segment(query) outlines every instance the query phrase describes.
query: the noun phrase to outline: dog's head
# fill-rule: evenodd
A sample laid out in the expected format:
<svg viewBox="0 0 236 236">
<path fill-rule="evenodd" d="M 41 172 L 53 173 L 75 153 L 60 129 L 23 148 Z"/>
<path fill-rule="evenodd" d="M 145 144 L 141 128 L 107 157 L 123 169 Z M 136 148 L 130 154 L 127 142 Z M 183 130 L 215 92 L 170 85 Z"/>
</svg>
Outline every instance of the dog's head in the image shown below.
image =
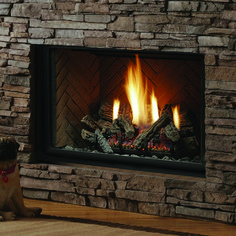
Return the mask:
<svg viewBox="0 0 236 236">
<path fill-rule="evenodd" d="M 14 138 L 10 137 L 3 137 L 5 138 L 0 138 L 0 162 L 6 162 L 11 161 L 9 162 L 16 160 L 17 156 L 17 152 L 19 147 L 19 145 L 15 140 Z"/>
</svg>

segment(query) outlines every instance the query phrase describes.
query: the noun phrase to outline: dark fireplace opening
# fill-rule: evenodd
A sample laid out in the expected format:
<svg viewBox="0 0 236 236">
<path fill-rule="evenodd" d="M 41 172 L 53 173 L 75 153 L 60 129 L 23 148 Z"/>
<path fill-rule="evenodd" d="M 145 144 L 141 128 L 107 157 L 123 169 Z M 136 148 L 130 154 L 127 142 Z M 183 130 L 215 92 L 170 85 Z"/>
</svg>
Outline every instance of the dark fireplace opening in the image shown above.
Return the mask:
<svg viewBox="0 0 236 236">
<path fill-rule="evenodd" d="M 204 56 L 198 54 L 162 53 L 151 51 L 140 51 L 89 49 L 70 47 L 36 46 L 34 52 L 35 70 L 34 91 L 35 149 L 34 153 L 37 160 L 52 163 L 65 163 L 82 164 L 167 173 L 200 176 L 204 176 L 204 134 Z"/>
</svg>

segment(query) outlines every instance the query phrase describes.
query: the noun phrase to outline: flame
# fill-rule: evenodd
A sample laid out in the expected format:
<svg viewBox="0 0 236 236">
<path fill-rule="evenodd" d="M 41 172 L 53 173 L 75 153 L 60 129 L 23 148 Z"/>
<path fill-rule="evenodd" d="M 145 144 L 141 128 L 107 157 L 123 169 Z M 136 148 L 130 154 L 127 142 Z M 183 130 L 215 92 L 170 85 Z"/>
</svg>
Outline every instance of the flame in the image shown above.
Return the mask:
<svg viewBox="0 0 236 236">
<path fill-rule="evenodd" d="M 127 81 L 125 85 L 127 96 L 132 109 L 133 115 L 133 124 L 135 124 L 141 126 L 146 124 L 147 122 L 147 117 L 144 115 L 147 114 L 147 110 L 146 106 L 147 102 L 146 90 L 144 89 L 141 68 L 140 62 L 138 57 L 136 54 L 136 65 L 130 64 L 128 68 L 128 76 Z"/>
<path fill-rule="evenodd" d="M 118 117 L 119 111 L 120 103 L 119 99 L 114 99 L 113 104 L 113 120 L 117 119 Z"/>
<path fill-rule="evenodd" d="M 175 127 L 179 130 L 180 130 L 180 114 L 179 116 L 180 112 L 180 105 L 176 105 L 175 107 L 172 107 L 173 119 Z"/>
<path fill-rule="evenodd" d="M 148 121 L 148 103 L 147 88 L 146 90 L 147 85 L 144 85 L 142 75 L 140 60 L 139 59 L 137 54 L 136 57 L 136 65 L 132 64 L 129 65 L 128 70 L 128 75 L 125 87 L 128 99 L 132 109 L 133 117 L 132 123 L 137 125 L 141 127 L 144 127 L 150 125 Z M 155 103 L 155 99 L 150 98 L 150 100 L 153 100 L 153 105 L 155 108 L 153 114 L 155 113 L 155 118 L 152 118 L 155 120 L 159 118 L 157 116 L 158 114 L 157 99 Z M 154 93 L 153 91 L 153 95 L 154 97 Z"/>
<path fill-rule="evenodd" d="M 158 106 L 157 98 L 155 96 L 154 91 L 152 91 L 151 99 L 152 107 L 152 121 L 153 123 L 159 119 Z"/>
</svg>

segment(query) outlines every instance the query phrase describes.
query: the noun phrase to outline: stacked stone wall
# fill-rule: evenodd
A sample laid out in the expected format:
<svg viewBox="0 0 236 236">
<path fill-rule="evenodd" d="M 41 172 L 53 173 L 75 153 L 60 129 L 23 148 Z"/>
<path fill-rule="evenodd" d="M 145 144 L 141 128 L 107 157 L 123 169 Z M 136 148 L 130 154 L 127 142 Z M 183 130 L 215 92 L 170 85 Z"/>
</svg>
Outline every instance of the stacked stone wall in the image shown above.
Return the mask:
<svg viewBox="0 0 236 236">
<path fill-rule="evenodd" d="M 177 190 L 171 187 L 165 186 L 165 202 L 160 202 L 163 206 L 170 205 L 174 208 L 176 213 L 188 215 L 205 215 L 201 209 L 211 211 L 212 218 L 234 223 L 235 211 L 233 205 L 236 168 L 236 58 L 236 0 L 177 1 L 157 0 L 104 0 L 94 1 L 71 0 L 67 1 L 47 0 L 0 0 L 0 136 L 10 135 L 15 137 L 20 144 L 19 161 L 28 163 L 31 159 L 33 140 L 32 129 L 32 83 L 34 76 L 31 68 L 34 63 L 32 52 L 34 45 L 55 45 L 106 48 L 130 50 L 152 50 L 158 52 L 200 53 L 205 55 L 205 114 L 206 180 L 205 184 L 213 193 L 206 194 L 204 189 L 194 189 L 196 195 L 200 191 L 204 201 L 197 201 L 187 197 L 192 195 L 184 184 Z M 117 191 L 118 197 L 124 201 L 133 201 L 133 193 L 129 195 L 126 191 Z M 149 201 L 149 209 L 154 208 L 157 203 Z M 96 193 L 89 198 L 105 197 Z M 141 203 L 136 208 L 141 209 Z M 102 189 L 97 192 L 102 194 Z M 136 209 L 131 203 L 132 209 Z M 149 200 L 150 195 L 146 194 Z M 194 211 L 197 207 L 198 211 Z"/>
</svg>

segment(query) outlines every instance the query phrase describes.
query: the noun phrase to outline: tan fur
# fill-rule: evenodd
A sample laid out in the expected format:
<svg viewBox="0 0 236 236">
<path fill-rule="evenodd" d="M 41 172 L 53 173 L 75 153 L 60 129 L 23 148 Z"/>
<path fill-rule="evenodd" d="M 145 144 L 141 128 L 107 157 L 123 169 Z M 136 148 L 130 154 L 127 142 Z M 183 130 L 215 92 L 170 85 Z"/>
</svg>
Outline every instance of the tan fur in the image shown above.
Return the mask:
<svg viewBox="0 0 236 236">
<path fill-rule="evenodd" d="M 28 217 L 32 217 L 40 214 L 42 210 L 41 208 L 29 208 L 25 207 L 22 194 L 20 183 L 19 173 L 19 169 L 17 165 L 16 168 L 14 172 L 10 174 L 7 175 L 8 179 L 8 183 L 4 183 L 2 175 L 0 175 L 0 221 L 3 220 L 14 220 L 16 216 L 16 215 Z M 0 169 L 2 170 L 6 170 L 12 167 L 17 161 L 16 158 L 15 160 L 7 161 L 0 161 Z M 7 143 L 11 142 L 15 144 L 16 144 L 16 142 L 13 138 L 9 137 L 5 138 L 0 138 L 0 144 L 3 142 Z"/>
</svg>

